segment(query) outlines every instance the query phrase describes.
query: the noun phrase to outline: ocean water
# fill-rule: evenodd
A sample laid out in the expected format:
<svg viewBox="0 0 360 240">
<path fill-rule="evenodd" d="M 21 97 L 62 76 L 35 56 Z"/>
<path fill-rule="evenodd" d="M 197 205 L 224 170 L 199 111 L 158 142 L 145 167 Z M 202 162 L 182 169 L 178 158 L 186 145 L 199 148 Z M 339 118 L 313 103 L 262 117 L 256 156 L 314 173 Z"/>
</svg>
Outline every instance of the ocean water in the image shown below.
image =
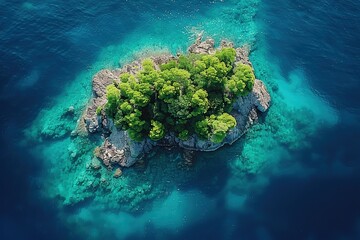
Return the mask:
<svg viewBox="0 0 360 240">
<path fill-rule="evenodd" d="M 0 239 L 246 239 L 360 239 L 360 103 L 358 95 L 360 91 L 360 3 L 354 0 L 344 1 L 316 0 L 233 0 L 211 1 L 177 0 L 107 1 L 0 1 L 0 104 L 0 140 L 2 164 L 0 206 Z M 76 122 L 91 95 L 91 77 L 102 68 L 116 68 L 140 56 L 158 52 L 183 52 L 198 33 L 203 31 L 206 37 L 232 40 L 237 46 L 248 45 L 251 49 L 250 59 L 254 66 L 257 78 L 264 81 L 272 97 L 272 105 L 267 114 L 238 142 L 213 153 L 198 153 L 192 166 L 185 166 L 178 150 L 156 152 L 141 166 L 125 170 L 122 178 L 114 179 L 111 172 L 105 169 L 95 172 L 87 168 L 94 148 L 102 139 L 70 138 L 70 133 L 76 126 Z M 71 106 L 75 106 L 75 115 L 70 117 L 63 114 Z"/>
</svg>

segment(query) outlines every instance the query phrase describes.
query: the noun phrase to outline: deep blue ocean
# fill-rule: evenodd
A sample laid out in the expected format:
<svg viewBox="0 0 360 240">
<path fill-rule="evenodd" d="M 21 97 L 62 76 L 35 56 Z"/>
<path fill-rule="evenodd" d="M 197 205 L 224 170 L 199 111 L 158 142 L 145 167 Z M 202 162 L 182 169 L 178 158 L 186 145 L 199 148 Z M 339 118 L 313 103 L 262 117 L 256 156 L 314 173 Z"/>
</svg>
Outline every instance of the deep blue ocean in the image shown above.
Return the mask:
<svg viewBox="0 0 360 240">
<path fill-rule="evenodd" d="M 284 239 L 326 239 L 360 239 L 360 8 L 360 1 L 303 0 L 221 1 L 196 0 L 86 1 L 34 0 L 29 2 L 0 0 L 0 156 L 1 162 L 0 187 L 0 239 L 106 239 L 110 237 L 132 239 Z M 243 143 L 220 150 L 219 157 L 200 155 L 198 162 L 209 159 L 208 167 L 198 166 L 195 179 L 179 185 L 191 204 L 191 193 L 205 195 L 203 203 L 196 196 L 193 207 L 205 215 L 194 216 L 189 213 L 179 224 L 166 218 L 164 211 L 189 211 L 189 205 L 180 201 L 175 204 L 170 203 L 173 198 L 159 197 L 153 206 L 163 206 L 161 214 L 148 207 L 128 218 L 134 222 L 120 221 L 111 227 L 109 223 L 117 217 L 104 205 L 106 216 L 92 214 L 93 222 L 86 218 L 73 218 L 86 202 L 63 209 L 59 203 L 59 198 L 44 194 L 48 190 L 41 183 L 57 176 L 46 175 L 49 160 L 32 152 L 40 143 L 26 141 L 24 131 L 35 125 L 40 112 L 45 108 L 54 115 L 57 107 L 71 98 L 85 99 L 91 86 L 91 78 L 87 77 L 104 67 L 115 67 L 133 58 L 129 51 L 145 48 L 166 48 L 173 52 L 187 47 L 192 26 L 218 39 L 229 38 L 240 44 L 251 42 L 252 48 L 251 60 L 266 84 L 273 86 L 279 78 L 272 77 L 273 71 L 267 71 L 262 57 L 278 71 L 275 75 L 283 78 L 278 85 L 279 91 L 295 76 L 305 76 L 306 84 L 299 84 L 296 88 L 307 88 L 315 96 L 326 101 L 326 106 L 313 104 L 307 97 L 292 99 L 290 91 L 281 98 L 314 110 L 316 118 L 330 118 L 327 107 L 336 113 L 336 121 L 329 127 L 313 127 L 311 133 L 303 133 L 300 139 L 306 139 L 306 147 L 290 148 L 288 143 L 279 144 L 286 154 L 270 157 L 274 160 L 260 171 L 246 175 L 246 181 L 231 184 L 245 184 L 240 195 L 247 198 L 232 198 L 232 206 L 237 206 L 236 201 L 243 201 L 241 208 L 230 207 L 227 198 L 228 180 L 234 175 L 229 166 L 218 162 L 222 160 L 235 161 L 238 151 L 252 149 Z M 300 120 L 306 116 L 299 114 L 295 131 L 288 134 L 289 138 L 307 127 Z M 145 218 L 156 214 L 155 223 L 143 223 Z M 55 139 L 43 139 L 40 144 L 52 144 L 63 137 Z M 55 153 L 47 156 L 55 163 L 60 156 Z M 215 176 L 217 182 L 209 187 L 206 183 L 214 181 Z M 136 234 L 139 228 L 143 234 Z"/>
</svg>

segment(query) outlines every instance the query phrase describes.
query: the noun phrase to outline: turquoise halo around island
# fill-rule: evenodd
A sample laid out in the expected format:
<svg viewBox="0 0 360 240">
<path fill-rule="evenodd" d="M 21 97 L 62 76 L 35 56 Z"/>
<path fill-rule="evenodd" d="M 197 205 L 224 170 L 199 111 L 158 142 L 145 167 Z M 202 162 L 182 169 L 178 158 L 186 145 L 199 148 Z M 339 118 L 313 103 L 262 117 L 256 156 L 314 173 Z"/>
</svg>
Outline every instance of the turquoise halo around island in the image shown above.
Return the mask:
<svg viewBox="0 0 360 240">
<path fill-rule="evenodd" d="M 116 44 L 105 47 L 92 66 L 77 76 L 69 85 L 65 86 L 62 93 L 54 98 L 49 107 L 40 112 L 30 128 L 26 130 L 27 141 L 38 143 L 32 153 L 42 156 L 46 171 L 40 180 L 43 197 L 56 200 L 60 209 L 79 205 L 79 210 L 73 213 L 59 211 L 61 219 L 70 225 L 78 226 L 77 230 L 94 238 L 104 234 L 98 227 L 98 221 L 105 223 L 109 231 L 120 238 L 135 234 L 143 234 L 144 227 L 149 220 L 158 228 L 174 231 L 188 226 L 210 216 L 212 209 L 216 208 L 215 199 L 224 196 L 226 208 L 236 211 L 240 210 L 249 193 L 266 185 L 266 174 L 275 174 L 282 171 L 278 164 L 280 160 L 291 155 L 292 151 L 307 148 L 307 138 L 315 135 L 322 127 L 331 126 L 337 122 L 337 114 L 325 101 L 312 92 L 307 82 L 307 77 L 301 69 L 294 69 L 289 76 L 283 76 L 273 57 L 269 55 L 267 43 L 261 36 L 262 24 L 255 19 L 260 0 L 242 1 L 218 2 L 212 7 L 203 11 L 202 15 L 192 16 L 179 15 L 174 22 L 167 17 L 147 15 L 141 16 L 144 21 Z M 176 150 L 159 152 L 142 165 L 126 170 L 121 178 L 113 178 L 113 172 L 104 168 L 94 171 L 90 167 L 94 149 L 103 140 L 78 137 L 72 138 L 71 133 L 75 128 L 78 120 L 91 95 L 91 80 L 94 74 L 104 68 L 114 68 L 141 57 L 149 56 L 155 53 L 186 51 L 186 47 L 195 40 L 195 36 L 201 31 L 205 37 L 213 37 L 217 43 L 224 38 L 233 42 L 237 46 L 247 45 L 251 48 L 250 59 L 254 68 L 256 77 L 263 80 L 272 98 L 272 105 L 265 117 L 250 129 L 244 137 L 230 147 L 226 147 L 210 154 L 202 152 L 196 156 L 196 163 L 192 166 L 184 165 L 181 154 Z M 198 175 L 208 175 L 202 183 L 198 181 Z M 127 222 L 128 227 L 116 228 L 123 222 Z M 74 28 L 74 32 L 69 32 L 69 36 L 76 35 L 78 29 Z M 88 228 L 84 229 L 80 227 L 85 221 Z M 248 176 L 257 176 L 256 180 L 249 180 Z M 201 203 L 201 208 L 197 207 L 194 202 Z M 184 215 L 188 220 L 184 222 Z"/>
</svg>

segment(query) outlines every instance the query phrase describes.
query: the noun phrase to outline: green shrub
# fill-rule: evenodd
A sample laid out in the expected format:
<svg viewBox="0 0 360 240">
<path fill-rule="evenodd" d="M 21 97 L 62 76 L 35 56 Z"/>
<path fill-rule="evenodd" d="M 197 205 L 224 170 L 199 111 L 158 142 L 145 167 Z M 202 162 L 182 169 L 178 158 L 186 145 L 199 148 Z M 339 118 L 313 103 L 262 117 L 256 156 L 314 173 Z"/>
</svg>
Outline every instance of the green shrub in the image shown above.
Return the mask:
<svg viewBox="0 0 360 240">
<path fill-rule="evenodd" d="M 96 110 L 96 115 L 101 115 L 101 114 L 103 107 L 102 106 L 98 106 Z"/>
<path fill-rule="evenodd" d="M 155 141 L 162 139 L 165 135 L 165 128 L 163 124 L 160 122 L 151 120 L 151 129 L 149 133 L 150 140 L 151 139 Z"/>
<path fill-rule="evenodd" d="M 117 108 L 120 100 L 120 91 L 114 84 L 110 84 L 112 85 L 107 86 L 106 90 L 107 102 L 105 106 L 105 111 L 108 116 L 113 117 L 115 116 L 117 112 Z"/>
<path fill-rule="evenodd" d="M 179 139 L 184 141 L 188 139 L 189 137 L 189 131 L 187 130 L 182 130 L 178 135 L 178 137 Z"/>
<path fill-rule="evenodd" d="M 254 84 L 255 78 L 255 76 L 252 69 L 249 65 L 241 64 L 236 67 L 234 71 L 234 75 L 230 78 L 227 84 L 227 86 L 230 92 L 234 95 L 240 95 L 244 96 L 251 92 Z"/>
<path fill-rule="evenodd" d="M 235 60 L 236 52 L 234 48 L 222 48 L 222 49 L 217 51 L 215 55 L 220 61 L 225 63 L 227 65 L 225 66 L 231 67 L 233 64 Z"/>
</svg>

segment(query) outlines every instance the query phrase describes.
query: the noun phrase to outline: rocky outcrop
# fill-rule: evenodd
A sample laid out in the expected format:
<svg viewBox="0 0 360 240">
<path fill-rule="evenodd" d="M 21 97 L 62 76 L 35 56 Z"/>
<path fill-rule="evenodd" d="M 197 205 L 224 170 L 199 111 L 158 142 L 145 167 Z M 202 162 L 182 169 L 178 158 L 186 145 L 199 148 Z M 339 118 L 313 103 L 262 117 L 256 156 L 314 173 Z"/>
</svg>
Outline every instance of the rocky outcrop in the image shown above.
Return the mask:
<svg viewBox="0 0 360 240">
<path fill-rule="evenodd" d="M 122 71 L 117 69 L 111 70 L 106 69 L 97 73 L 94 77 L 92 81 L 93 97 L 90 101 L 87 108 L 84 113 L 83 120 L 85 123 L 87 129 L 90 133 L 94 133 L 101 129 L 104 126 L 106 126 L 106 118 L 104 117 L 98 116 L 97 111 L 98 107 L 103 106 L 106 102 L 106 87 L 111 84 L 112 84 L 114 80 L 118 78 Z"/>
<path fill-rule="evenodd" d="M 110 120 L 110 128 L 111 132 L 110 136 L 106 139 L 104 143 L 100 148 L 102 150 L 99 157 L 103 160 L 104 164 L 111 163 L 115 161 L 121 166 L 126 167 L 133 165 L 136 161 L 140 159 L 154 147 L 157 144 L 149 139 L 138 142 L 131 140 L 126 131 L 121 131 L 116 128 Z M 119 154 L 106 155 L 101 153 L 105 153 L 107 149 L 108 149 L 114 153 L 118 153 Z M 112 160 L 113 157 L 116 160 Z"/>
<path fill-rule="evenodd" d="M 253 91 L 246 96 L 238 98 L 234 104 L 234 107 L 231 113 L 235 118 L 238 124 L 227 135 L 223 142 L 219 143 L 214 143 L 208 140 L 203 140 L 194 135 L 185 141 L 178 139 L 175 135 L 170 133 L 161 140 L 156 142 L 149 139 L 145 139 L 140 142 L 136 142 L 130 139 L 127 132 L 119 130 L 114 126 L 112 120 L 106 118 L 103 112 L 97 116 L 97 110 L 99 106 L 103 106 L 106 102 L 106 87 L 114 81 L 118 81 L 118 76 L 122 73 L 127 72 L 133 74 L 142 69 L 141 60 L 125 65 L 122 69 L 110 70 L 103 70 L 96 74 L 93 79 L 93 96 L 83 116 L 83 120 L 89 133 L 101 132 L 105 134 L 105 140 L 101 147 L 97 150 L 97 157 L 102 160 L 104 165 L 110 168 L 114 165 L 119 165 L 123 167 L 129 167 L 148 153 L 156 146 L 177 146 L 187 150 L 188 152 L 195 151 L 213 151 L 227 144 L 231 144 L 240 138 L 258 119 L 260 113 L 265 111 L 269 108 L 271 99 L 264 84 L 259 80 L 255 80 Z M 214 47 L 214 40 L 210 39 L 201 42 L 201 34 L 194 44 L 189 47 L 188 51 L 191 53 L 213 54 L 216 50 Z M 247 64 L 251 66 L 248 56 L 250 50 L 246 47 L 236 49 L 236 60 L 235 64 Z M 165 63 L 174 58 L 172 55 L 160 55 L 151 57 L 155 64 L 155 68 L 159 69 L 160 64 Z M 233 43 L 226 41 L 222 41 L 219 48 L 233 47 Z"/>
<path fill-rule="evenodd" d="M 200 34 L 196 40 L 196 42 L 188 48 L 188 50 L 190 53 L 199 54 L 213 54 L 215 51 L 214 47 L 215 43 L 213 39 L 207 39 L 204 41 L 203 42 L 201 41 L 202 37 Z"/>
<path fill-rule="evenodd" d="M 114 173 L 113 177 L 115 178 L 119 178 L 122 174 L 122 172 L 120 168 L 117 168 Z"/>
<path fill-rule="evenodd" d="M 100 148 L 98 157 L 101 158 L 105 166 L 110 167 L 114 164 L 120 164 L 120 162 L 124 159 L 125 153 L 125 149 L 123 148 L 116 148 L 116 146 L 111 143 L 108 139 L 106 139 L 103 144 Z"/>
</svg>

